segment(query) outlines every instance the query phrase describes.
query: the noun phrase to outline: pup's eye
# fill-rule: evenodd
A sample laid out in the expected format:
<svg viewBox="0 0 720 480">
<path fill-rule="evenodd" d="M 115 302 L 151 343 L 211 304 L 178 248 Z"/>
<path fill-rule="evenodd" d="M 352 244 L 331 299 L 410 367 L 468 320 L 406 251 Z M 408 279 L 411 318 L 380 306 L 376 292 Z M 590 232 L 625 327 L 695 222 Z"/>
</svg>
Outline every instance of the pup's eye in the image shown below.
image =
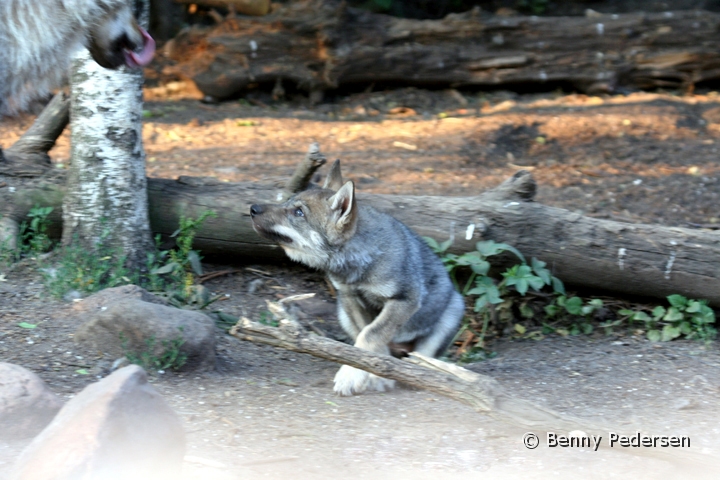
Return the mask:
<svg viewBox="0 0 720 480">
<path fill-rule="evenodd" d="M 294 215 L 297 217 L 304 217 L 305 215 L 302 209 L 302 208 L 299 207 L 294 210 Z"/>
</svg>

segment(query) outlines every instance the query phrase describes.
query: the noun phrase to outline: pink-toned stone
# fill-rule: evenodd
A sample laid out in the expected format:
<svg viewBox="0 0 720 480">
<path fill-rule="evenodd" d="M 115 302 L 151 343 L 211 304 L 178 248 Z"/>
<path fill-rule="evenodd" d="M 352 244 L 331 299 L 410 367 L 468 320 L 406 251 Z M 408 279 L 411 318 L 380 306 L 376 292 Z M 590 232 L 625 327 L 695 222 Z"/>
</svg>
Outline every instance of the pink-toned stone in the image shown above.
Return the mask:
<svg viewBox="0 0 720 480">
<path fill-rule="evenodd" d="M 46 385 L 36 374 L 20 366 L 8 363 L 0 362 L 0 440 L 9 441 L 31 438 L 41 431 L 53 418 L 62 406 L 62 402 Z"/>
<path fill-rule="evenodd" d="M 50 425 L 43 430 L 22 453 L 13 471 L 12 480 L 125 480 L 142 479 L 165 480 L 176 479 L 180 473 L 185 447 L 184 433 L 180 420 L 154 388 L 147 381 L 146 373 L 140 367 L 133 365 L 119 370 L 102 380 L 88 386 L 62 408 Z"/>
</svg>

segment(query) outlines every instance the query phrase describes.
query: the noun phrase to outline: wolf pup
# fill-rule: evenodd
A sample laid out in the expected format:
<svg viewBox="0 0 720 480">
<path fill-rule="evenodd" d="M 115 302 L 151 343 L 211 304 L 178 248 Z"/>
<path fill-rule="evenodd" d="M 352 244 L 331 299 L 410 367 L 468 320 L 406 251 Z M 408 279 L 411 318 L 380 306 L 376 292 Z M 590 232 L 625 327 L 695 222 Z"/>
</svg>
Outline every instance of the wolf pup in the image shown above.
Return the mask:
<svg viewBox="0 0 720 480">
<path fill-rule="evenodd" d="M 325 272 L 337 291 L 339 323 L 357 347 L 374 352 L 389 354 L 391 344 L 401 344 L 426 356 L 437 357 L 445 351 L 458 331 L 465 307 L 462 296 L 456 291 L 442 263 L 424 241 L 398 220 L 369 206 L 357 204 L 353 182 L 343 183 L 339 161 L 335 161 L 322 188 L 314 188 L 298 193 L 281 205 L 251 205 L 251 215 L 255 231 L 263 237 L 279 244 L 291 259 Z M 335 376 L 334 391 L 341 395 L 349 395 L 371 389 L 382 391 L 393 387 L 394 382 L 344 364 Z"/>
</svg>

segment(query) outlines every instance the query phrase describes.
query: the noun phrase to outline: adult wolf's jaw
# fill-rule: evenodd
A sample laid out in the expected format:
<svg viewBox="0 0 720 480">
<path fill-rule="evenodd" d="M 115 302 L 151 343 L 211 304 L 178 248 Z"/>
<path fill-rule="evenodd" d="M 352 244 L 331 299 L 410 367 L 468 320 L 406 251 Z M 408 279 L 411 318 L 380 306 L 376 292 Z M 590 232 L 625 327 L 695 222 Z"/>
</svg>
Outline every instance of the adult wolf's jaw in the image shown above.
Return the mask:
<svg viewBox="0 0 720 480">
<path fill-rule="evenodd" d="M 138 68 L 147 65 L 152 59 L 154 55 L 156 44 L 154 40 L 145 29 L 139 28 L 143 38 L 143 47 L 141 51 L 137 53 L 130 50 L 125 50 L 124 53 L 126 65 L 133 68 Z"/>
</svg>

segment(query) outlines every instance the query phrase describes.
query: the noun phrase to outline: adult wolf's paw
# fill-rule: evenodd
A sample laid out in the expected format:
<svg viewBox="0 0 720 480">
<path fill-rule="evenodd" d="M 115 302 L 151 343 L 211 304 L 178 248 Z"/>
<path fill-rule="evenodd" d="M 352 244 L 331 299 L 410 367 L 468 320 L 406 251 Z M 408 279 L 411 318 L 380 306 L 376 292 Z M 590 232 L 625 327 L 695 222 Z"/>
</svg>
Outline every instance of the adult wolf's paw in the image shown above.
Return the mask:
<svg viewBox="0 0 720 480">
<path fill-rule="evenodd" d="M 367 387 L 370 375 L 369 373 L 364 371 L 344 364 L 337 373 L 334 379 L 334 391 L 340 395 L 345 396 L 349 396 L 355 393 L 362 393 Z"/>
</svg>

